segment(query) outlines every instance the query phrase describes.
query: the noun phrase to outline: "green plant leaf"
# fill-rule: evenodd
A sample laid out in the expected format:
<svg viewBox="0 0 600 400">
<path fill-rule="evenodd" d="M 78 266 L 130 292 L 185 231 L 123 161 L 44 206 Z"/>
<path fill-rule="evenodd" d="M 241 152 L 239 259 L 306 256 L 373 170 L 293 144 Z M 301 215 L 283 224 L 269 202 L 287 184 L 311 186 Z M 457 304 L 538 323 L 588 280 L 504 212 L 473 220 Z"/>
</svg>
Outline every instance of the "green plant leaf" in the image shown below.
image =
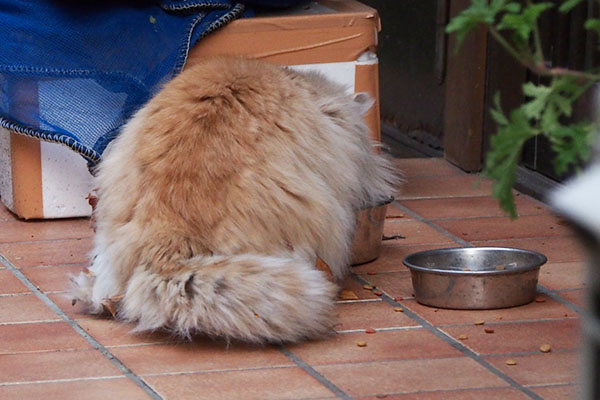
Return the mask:
<svg viewBox="0 0 600 400">
<path fill-rule="evenodd" d="M 499 126 L 509 125 L 509 121 L 504 114 L 502 110 L 500 96 L 500 92 L 496 92 L 494 96 L 493 101 L 495 108 L 496 109 L 492 108 L 490 110 L 492 117 Z"/>
<path fill-rule="evenodd" d="M 519 4 L 515 2 L 508 2 L 508 0 L 492 0 L 488 4 L 488 0 L 472 0 L 471 6 L 464 10 L 450 21 L 446 28 L 446 33 L 456 33 L 457 37 L 457 44 L 455 51 L 459 49 L 467 35 L 470 32 L 481 24 L 488 26 L 493 25 L 496 21 L 498 14 L 502 12 L 510 12 L 512 13 L 519 12 L 521 8 Z"/>
<path fill-rule="evenodd" d="M 557 67 L 549 67 L 544 63 L 537 32 L 538 19 L 543 12 L 555 6 L 549 2 L 521 2 L 506 0 L 472 0 L 471 5 L 458 15 L 448 25 L 445 32 L 457 34 L 457 51 L 469 32 L 481 25 L 488 27 L 492 37 L 516 59 L 539 75 L 551 78 L 550 84 L 527 83 L 522 86 L 525 102 L 507 116 L 502 109 L 499 94 L 495 95 L 490 113 L 498 126 L 497 134 L 490 139 L 490 149 L 486 155 L 483 174 L 493 180 L 492 195 L 499 200 L 501 208 L 508 212 L 513 219 L 517 217 L 513 194 L 517 168 L 521 158 L 521 152 L 526 141 L 538 135 L 542 135 L 548 138 L 556 155 L 553 161 L 556 172 L 561 174 L 585 160 L 589 157 L 597 128 L 588 123 L 567 123 L 573 112 L 573 103 L 588 89 L 600 80 L 600 74 L 596 72 L 575 71 Z M 565 14 L 580 4 L 583 0 L 565 0 L 558 9 Z M 600 35 L 600 19 L 588 19 L 584 27 Z"/>
<path fill-rule="evenodd" d="M 600 35 L 600 19 L 589 19 L 585 22 L 584 26 L 586 29 L 594 31 L 598 35 Z"/>
<path fill-rule="evenodd" d="M 521 151 L 524 143 L 539 133 L 529 124 L 529 119 L 521 107 L 514 110 L 510 113 L 510 118 L 506 118 L 499 106 L 499 97 L 496 95 L 497 103 L 494 112 L 497 116 L 501 115 L 500 120 L 509 122 L 507 124 L 499 125 L 498 133 L 491 138 L 490 143 L 490 149 L 486 156 L 485 164 L 483 174 L 494 181 L 492 191 L 492 195 L 499 201 L 501 208 L 507 212 L 514 220 L 517 216 L 512 189 L 514 186 L 516 178 L 516 169 L 521 156 Z"/>
<path fill-rule="evenodd" d="M 564 13 L 568 12 L 573 8 L 583 1 L 584 0 L 567 0 L 559 7 L 559 11 Z"/>
<path fill-rule="evenodd" d="M 582 124 L 574 124 L 567 126 L 561 126 L 553 131 L 546 134 L 549 138 L 556 155 L 553 161 L 555 172 L 560 175 L 566 173 L 571 166 L 579 165 L 580 163 L 588 160 L 591 153 L 592 144 L 595 139 L 597 128 L 594 124 L 580 123 Z"/>
<path fill-rule="evenodd" d="M 509 3 L 503 6 L 503 10 L 510 13 L 519 13 L 521 9 L 521 5 L 519 3 L 513 2 L 511 3 Z"/>
<path fill-rule="evenodd" d="M 530 119 L 538 119 L 541 117 L 542 113 L 546 107 L 549 98 L 552 92 L 552 88 L 541 85 L 535 85 L 533 82 L 529 82 L 523 85 L 523 91 L 524 95 L 533 99 L 525 104 L 524 103 L 523 110 L 526 116 Z"/>
<path fill-rule="evenodd" d="M 528 40 L 537 23 L 537 20 L 542 13 L 548 9 L 552 8 L 554 5 L 548 2 L 538 3 L 532 4 L 523 9 L 521 13 L 508 13 L 504 14 L 500 22 L 497 26 L 497 30 L 512 30 L 515 36 L 514 39 L 522 43 Z"/>
</svg>

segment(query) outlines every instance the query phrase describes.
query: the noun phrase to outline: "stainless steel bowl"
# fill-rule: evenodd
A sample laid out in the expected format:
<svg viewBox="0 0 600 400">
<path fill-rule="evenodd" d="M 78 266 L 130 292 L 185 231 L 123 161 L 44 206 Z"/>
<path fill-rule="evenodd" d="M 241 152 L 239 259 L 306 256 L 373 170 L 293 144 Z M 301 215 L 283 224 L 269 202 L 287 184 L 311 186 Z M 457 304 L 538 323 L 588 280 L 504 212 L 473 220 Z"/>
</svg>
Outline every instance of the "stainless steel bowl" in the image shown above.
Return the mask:
<svg viewBox="0 0 600 400">
<path fill-rule="evenodd" d="M 382 242 L 384 224 L 388 205 L 395 200 L 393 197 L 374 206 L 362 209 L 358 214 L 357 221 L 352 246 L 351 265 L 357 265 L 366 263 L 376 260 L 380 254 Z"/>
<path fill-rule="evenodd" d="M 513 307 L 534 301 L 540 267 L 548 260 L 545 256 L 533 251 L 512 248 L 494 247 L 463 247 L 431 250 L 415 253 L 406 257 L 403 262 L 410 269 L 416 300 L 423 304 L 440 308 L 463 309 L 489 309 Z"/>
</svg>

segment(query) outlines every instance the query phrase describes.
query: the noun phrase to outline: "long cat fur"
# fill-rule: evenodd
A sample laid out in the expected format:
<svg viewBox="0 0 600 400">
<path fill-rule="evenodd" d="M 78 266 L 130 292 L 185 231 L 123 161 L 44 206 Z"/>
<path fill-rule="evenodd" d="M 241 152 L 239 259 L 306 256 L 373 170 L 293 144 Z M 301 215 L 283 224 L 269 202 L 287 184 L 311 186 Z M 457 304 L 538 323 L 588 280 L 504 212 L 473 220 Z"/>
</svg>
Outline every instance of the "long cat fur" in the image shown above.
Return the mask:
<svg viewBox="0 0 600 400">
<path fill-rule="evenodd" d="M 74 279 L 73 298 L 85 304 L 90 313 L 102 313 L 108 299 L 115 299 L 118 318 L 137 323 L 137 330 L 166 329 L 184 337 L 196 333 L 255 342 L 289 342 L 328 334 L 334 321 L 333 306 L 337 288 L 315 265 L 318 256 L 327 263 L 336 280 L 347 274 L 357 210 L 394 195 L 398 178 L 391 162 L 376 153 L 362 118 L 373 102 L 364 94 L 349 95 L 339 86 L 314 73 L 301 73 L 255 60 L 239 58 L 213 58 L 187 69 L 171 81 L 130 120 L 105 156 L 96 178 L 99 200 L 95 213 L 97 227 L 90 269 Z"/>
</svg>

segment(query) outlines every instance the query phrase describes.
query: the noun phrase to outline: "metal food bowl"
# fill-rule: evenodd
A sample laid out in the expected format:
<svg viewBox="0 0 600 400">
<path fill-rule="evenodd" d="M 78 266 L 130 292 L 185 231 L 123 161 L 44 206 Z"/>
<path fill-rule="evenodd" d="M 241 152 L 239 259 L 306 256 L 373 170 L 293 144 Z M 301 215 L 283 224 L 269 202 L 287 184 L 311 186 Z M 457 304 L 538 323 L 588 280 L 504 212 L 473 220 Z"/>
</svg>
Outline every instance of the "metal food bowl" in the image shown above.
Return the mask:
<svg viewBox="0 0 600 400">
<path fill-rule="evenodd" d="M 395 200 L 393 197 L 372 207 L 365 208 L 359 211 L 352 245 L 353 252 L 351 258 L 351 265 L 357 265 L 367 263 L 373 261 L 379 257 L 381 250 L 384 224 L 388 205 Z"/>
<path fill-rule="evenodd" d="M 462 309 L 491 309 L 512 307 L 530 303 L 535 297 L 540 267 L 548 260 L 545 256 L 533 251 L 500 247 L 467 247 L 430 250 L 412 254 L 406 257 L 403 262 L 410 270 L 416 299 L 419 303 L 439 308 Z"/>
</svg>

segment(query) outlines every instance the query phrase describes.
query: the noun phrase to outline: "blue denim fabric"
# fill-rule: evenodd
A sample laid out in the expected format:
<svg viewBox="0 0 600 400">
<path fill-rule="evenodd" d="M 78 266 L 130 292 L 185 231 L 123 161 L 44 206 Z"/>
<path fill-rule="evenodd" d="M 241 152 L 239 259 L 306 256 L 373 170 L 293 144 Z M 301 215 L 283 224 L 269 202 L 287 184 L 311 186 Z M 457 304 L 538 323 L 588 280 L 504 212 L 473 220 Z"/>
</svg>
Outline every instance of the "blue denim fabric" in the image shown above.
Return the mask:
<svg viewBox="0 0 600 400">
<path fill-rule="evenodd" d="M 128 1 L 66 0 L 0 0 L 0 125 L 22 134 L 49 141 L 65 144 L 85 157 L 93 167 L 100 160 L 102 153 L 128 118 L 169 80 L 183 68 L 190 47 L 201 38 L 244 13 L 244 5 L 233 0 L 204 0 L 172 1 L 132 0 Z"/>
</svg>

